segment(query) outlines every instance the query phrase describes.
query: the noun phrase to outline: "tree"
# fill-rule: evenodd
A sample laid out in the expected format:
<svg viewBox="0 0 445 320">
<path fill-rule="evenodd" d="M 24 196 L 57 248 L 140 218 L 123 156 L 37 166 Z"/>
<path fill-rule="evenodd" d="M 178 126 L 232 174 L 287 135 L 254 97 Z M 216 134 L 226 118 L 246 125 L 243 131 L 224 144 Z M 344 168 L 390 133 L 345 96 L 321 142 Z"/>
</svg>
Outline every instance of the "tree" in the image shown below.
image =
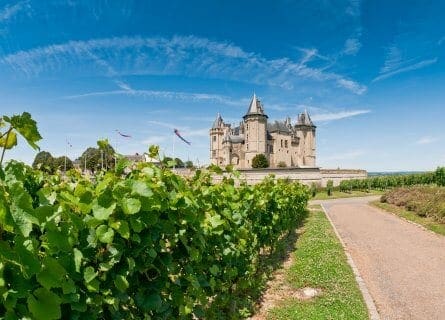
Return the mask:
<svg viewBox="0 0 445 320">
<path fill-rule="evenodd" d="M 184 168 L 185 166 L 184 162 L 179 158 L 175 158 L 176 166 L 178 168 Z"/>
<path fill-rule="evenodd" d="M 60 156 L 62 157 L 54 158 L 53 161 L 53 170 L 54 172 L 58 170 L 64 171 L 65 169 L 65 156 Z M 73 168 L 73 162 L 67 156 L 66 158 L 66 169 L 67 171 Z"/>
<path fill-rule="evenodd" d="M 107 139 L 96 141 L 99 148 L 100 154 L 101 152 L 100 159 L 100 166 L 102 169 L 102 160 L 103 162 L 103 168 L 106 170 L 113 168 L 114 168 L 115 162 L 115 151 L 111 145 L 109 143 L 108 139 Z"/>
<path fill-rule="evenodd" d="M 190 169 L 194 168 L 194 165 L 192 161 L 189 160 L 185 162 L 185 167 Z"/>
<path fill-rule="evenodd" d="M 103 168 L 103 169 L 107 170 L 109 169 L 113 169 L 115 164 L 115 152 L 113 148 L 108 143 L 105 139 L 101 141 L 98 141 L 99 148 L 95 148 L 91 147 L 87 148 L 78 159 L 81 163 L 81 168 L 85 168 L 86 163 L 86 168 L 94 172 Z"/>
<path fill-rule="evenodd" d="M 39 169 L 46 172 L 51 173 L 55 172 L 54 171 L 54 159 L 50 152 L 44 151 L 38 152 L 31 166 L 35 169 Z"/>
<path fill-rule="evenodd" d="M 90 147 L 84 151 L 79 159 L 81 162 L 81 167 L 90 170 L 94 172 L 100 169 L 101 167 L 101 152 L 98 148 L 94 148 Z"/>
<path fill-rule="evenodd" d="M 269 163 L 265 155 L 263 154 L 257 154 L 252 160 L 252 168 L 267 168 L 269 167 Z"/>
</svg>

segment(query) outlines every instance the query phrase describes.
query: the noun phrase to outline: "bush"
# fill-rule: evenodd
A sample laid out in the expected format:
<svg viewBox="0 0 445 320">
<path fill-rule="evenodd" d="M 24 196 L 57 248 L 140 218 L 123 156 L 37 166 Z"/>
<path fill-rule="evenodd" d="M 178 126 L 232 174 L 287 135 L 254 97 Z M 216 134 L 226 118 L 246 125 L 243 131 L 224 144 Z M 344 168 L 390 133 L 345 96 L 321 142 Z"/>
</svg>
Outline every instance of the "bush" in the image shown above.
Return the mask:
<svg viewBox="0 0 445 320">
<path fill-rule="evenodd" d="M 326 187 L 327 195 L 330 196 L 332 195 L 333 187 L 333 182 L 332 180 L 328 180 L 327 183 Z"/>
<path fill-rule="evenodd" d="M 314 181 L 311 185 L 310 190 L 312 197 L 315 197 L 317 193 L 318 189 L 318 186 Z"/>
<path fill-rule="evenodd" d="M 263 154 L 257 154 L 252 160 L 252 168 L 267 168 L 269 167 L 269 163 L 265 155 Z"/>
<path fill-rule="evenodd" d="M 282 168 L 283 168 L 287 167 L 286 163 L 284 161 L 280 161 L 277 166 L 277 167 Z"/>
<path fill-rule="evenodd" d="M 420 216 L 429 217 L 440 223 L 445 223 L 445 187 L 437 187 L 423 186 L 421 187 L 405 187 L 392 189 L 384 194 L 381 199 L 381 202 L 386 202 L 398 206 L 403 207 L 408 210 L 413 212 Z"/>
<path fill-rule="evenodd" d="M 439 167 L 435 172 L 435 180 L 437 185 L 441 186 L 445 186 L 445 167 Z"/>
</svg>

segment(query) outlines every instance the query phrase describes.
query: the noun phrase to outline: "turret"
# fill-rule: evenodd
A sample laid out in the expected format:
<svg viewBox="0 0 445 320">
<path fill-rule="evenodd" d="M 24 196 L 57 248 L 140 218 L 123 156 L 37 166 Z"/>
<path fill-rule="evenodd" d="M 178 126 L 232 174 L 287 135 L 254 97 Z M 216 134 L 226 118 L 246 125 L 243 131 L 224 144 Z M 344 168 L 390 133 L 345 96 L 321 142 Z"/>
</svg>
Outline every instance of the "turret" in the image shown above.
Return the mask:
<svg viewBox="0 0 445 320">
<path fill-rule="evenodd" d="M 218 113 L 216 118 L 210 130 L 210 155 L 211 163 L 217 165 L 222 165 L 223 161 L 222 146 L 225 126 L 224 122 L 220 114 Z"/>
<path fill-rule="evenodd" d="M 267 123 L 268 116 L 264 114 L 264 110 L 262 105 L 259 99 L 254 94 L 248 108 L 247 113 L 243 116 L 245 127 L 244 125 L 245 133 L 245 159 L 247 167 L 251 167 L 253 157 L 257 154 L 261 153 L 267 155 L 266 151 Z"/>
<path fill-rule="evenodd" d="M 316 150 L 315 141 L 316 126 L 313 123 L 306 109 L 305 111 L 298 116 L 297 123 L 295 126 L 295 130 L 299 139 L 299 153 L 301 156 L 301 162 L 297 165 L 304 166 L 315 167 Z"/>
</svg>

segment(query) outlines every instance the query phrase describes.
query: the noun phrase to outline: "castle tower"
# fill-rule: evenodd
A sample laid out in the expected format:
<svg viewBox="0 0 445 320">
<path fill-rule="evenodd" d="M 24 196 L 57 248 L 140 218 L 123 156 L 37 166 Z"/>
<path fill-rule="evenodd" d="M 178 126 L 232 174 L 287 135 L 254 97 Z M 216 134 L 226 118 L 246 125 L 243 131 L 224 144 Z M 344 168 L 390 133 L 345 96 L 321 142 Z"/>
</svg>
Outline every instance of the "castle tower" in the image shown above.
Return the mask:
<svg viewBox="0 0 445 320">
<path fill-rule="evenodd" d="M 211 164 L 218 165 L 223 165 L 224 158 L 222 152 L 224 132 L 225 125 L 223 120 L 220 114 L 218 113 L 216 118 L 210 130 L 210 156 Z"/>
<path fill-rule="evenodd" d="M 254 93 L 247 112 L 243 117 L 244 121 L 245 137 L 245 167 L 251 167 L 252 163 L 252 159 L 258 154 L 265 154 L 267 157 L 266 149 L 267 139 L 266 141 L 267 133 L 267 122 L 268 116 L 264 114 L 264 111 L 262 106 L 260 100 L 259 101 Z"/>
<path fill-rule="evenodd" d="M 306 110 L 298 116 L 297 124 L 295 125 L 295 129 L 297 136 L 299 139 L 299 152 L 300 156 L 298 160 L 298 165 L 301 166 L 315 167 L 316 150 L 315 139 L 316 126 L 313 123 L 309 115 Z"/>
</svg>

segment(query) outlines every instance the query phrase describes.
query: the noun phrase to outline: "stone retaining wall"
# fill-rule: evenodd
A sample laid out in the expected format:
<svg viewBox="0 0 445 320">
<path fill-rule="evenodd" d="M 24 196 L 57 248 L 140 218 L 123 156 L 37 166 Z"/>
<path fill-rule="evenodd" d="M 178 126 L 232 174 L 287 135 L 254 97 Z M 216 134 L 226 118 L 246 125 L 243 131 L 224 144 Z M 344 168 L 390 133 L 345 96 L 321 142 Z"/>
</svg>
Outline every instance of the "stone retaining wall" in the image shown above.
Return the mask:
<svg viewBox="0 0 445 320">
<path fill-rule="evenodd" d="M 241 169 L 237 170 L 241 173 L 241 179 L 245 179 L 248 184 L 255 184 L 261 181 L 266 177 L 273 174 L 276 178 L 287 179 L 294 181 L 299 181 L 304 184 L 309 185 L 315 183 L 322 187 L 325 187 L 328 180 L 332 180 L 334 182 L 334 186 L 338 186 L 342 180 L 357 179 L 362 179 L 367 178 L 367 170 L 347 169 L 321 169 L 316 167 L 314 168 L 278 168 L 256 169 Z M 182 170 L 177 170 L 177 173 L 187 176 L 192 174 L 187 168 Z M 215 182 L 220 181 L 222 176 L 215 175 L 214 178 Z"/>
</svg>

